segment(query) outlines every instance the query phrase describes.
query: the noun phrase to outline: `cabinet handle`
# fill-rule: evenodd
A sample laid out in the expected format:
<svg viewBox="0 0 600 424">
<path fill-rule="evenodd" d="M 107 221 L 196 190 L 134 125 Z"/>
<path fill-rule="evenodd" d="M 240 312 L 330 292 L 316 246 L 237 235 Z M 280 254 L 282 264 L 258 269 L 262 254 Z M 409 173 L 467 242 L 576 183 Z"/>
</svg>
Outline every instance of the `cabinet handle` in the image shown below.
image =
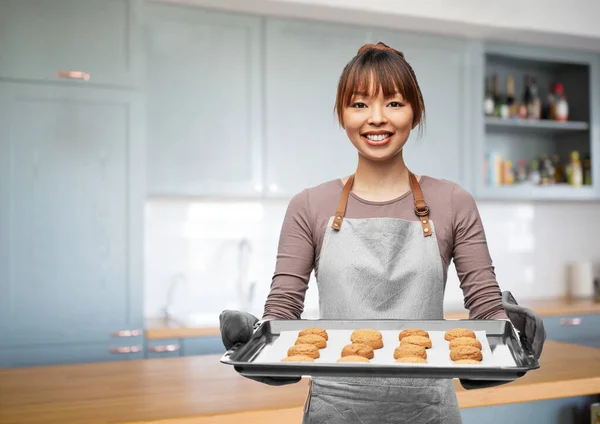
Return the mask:
<svg viewBox="0 0 600 424">
<path fill-rule="evenodd" d="M 90 79 L 90 74 L 85 72 L 79 71 L 58 71 L 57 73 L 57 77 L 61 78 L 74 79 L 79 79 L 87 81 Z"/>
<path fill-rule="evenodd" d="M 139 329 L 134 329 L 136 330 L 123 330 L 110 333 L 112 337 L 136 337 L 141 335 L 143 330 Z"/>
<path fill-rule="evenodd" d="M 176 344 L 172 344 L 170 345 L 166 345 L 152 346 L 148 348 L 150 351 L 155 352 L 172 352 L 176 351 L 180 349 L 180 345 Z"/>
<path fill-rule="evenodd" d="M 142 350 L 142 346 L 124 346 L 122 347 L 110 348 L 110 352 L 114 354 L 124 354 L 141 352 Z"/>
<path fill-rule="evenodd" d="M 582 319 L 580 318 L 562 318 L 560 321 L 561 325 L 566 326 L 573 326 L 580 325 L 582 321 Z"/>
</svg>

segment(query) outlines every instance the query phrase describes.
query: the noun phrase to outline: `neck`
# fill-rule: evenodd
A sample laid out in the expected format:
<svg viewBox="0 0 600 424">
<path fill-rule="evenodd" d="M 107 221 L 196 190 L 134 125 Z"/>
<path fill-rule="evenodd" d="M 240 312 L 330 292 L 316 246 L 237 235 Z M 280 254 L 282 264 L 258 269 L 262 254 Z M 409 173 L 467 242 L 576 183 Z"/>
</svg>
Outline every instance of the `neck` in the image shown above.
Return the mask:
<svg viewBox="0 0 600 424">
<path fill-rule="evenodd" d="M 408 171 L 403 159 L 402 152 L 399 152 L 396 156 L 385 162 L 377 162 L 369 160 L 360 155 L 354 181 L 352 190 L 359 196 L 368 200 L 379 201 L 383 201 L 390 200 L 403 194 L 410 190 L 409 176 Z"/>
</svg>

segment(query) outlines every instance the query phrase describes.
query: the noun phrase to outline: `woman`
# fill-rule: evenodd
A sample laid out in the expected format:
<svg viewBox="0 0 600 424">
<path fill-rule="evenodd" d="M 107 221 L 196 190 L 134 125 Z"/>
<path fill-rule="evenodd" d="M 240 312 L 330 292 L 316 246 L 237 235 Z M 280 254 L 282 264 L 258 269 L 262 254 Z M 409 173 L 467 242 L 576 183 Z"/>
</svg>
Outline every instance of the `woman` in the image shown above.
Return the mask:
<svg viewBox="0 0 600 424">
<path fill-rule="evenodd" d="M 507 314 L 513 316 L 515 327 L 524 333 L 524 339 L 539 358 L 545 335 L 540 319 L 529 310 L 519 307 L 507 291 L 504 301 L 495 276 L 478 210 L 471 194 L 453 182 L 413 174 L 404 163 L 403 149 L 412 130 L 423 124 L 425 105 L 415 74 L 401 52 L 380 43 L 363 46 L 344 69 L 339 82 L 335 108 L 340 124 L 359 153 L 356 174 L 303 190 L 291 200 L 282 226 L 275 272 L 262 319 L 300 319 L 310 274 L 314 269 L 318 287 L 321 319 L 443 319 L 443 301 L 448 265 L 454 260 L 470 319 L 508 319 Z M 304 423 L 461 423 L 461 417 L 451 379 L 321 377 L 313 379 L 305 408 Z M 224 311 L 221 315 L 221 328 L 224 344 L 228 349 L 236 342 L 248 341 L 257 318 L 240 311 Z M 266 384 L 290 384 L 300 379 L 255 378 Z M 477 383 L 462 381 L 466 387 L 477 387 Z"/>
</svg>

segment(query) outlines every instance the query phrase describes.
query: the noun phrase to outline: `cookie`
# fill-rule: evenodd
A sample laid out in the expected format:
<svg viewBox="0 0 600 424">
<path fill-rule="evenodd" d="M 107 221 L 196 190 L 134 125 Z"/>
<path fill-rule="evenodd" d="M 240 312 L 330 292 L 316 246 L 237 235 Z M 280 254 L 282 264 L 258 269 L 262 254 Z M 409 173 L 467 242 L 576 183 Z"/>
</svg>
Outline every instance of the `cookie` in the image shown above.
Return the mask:
<svg viewBox="0 0 600 424">
<path fill-rule="evenodd" d="M 298 344 L 293 346 L 288 349 L 288 356 L 295 356 L 297 355 L 308 356 L 316 359 L 320 357 L 319 349 L 315 345 L 311 344 Z"/>
<path fill-rule="evenodd" d="M 363 356 L 353 355 L 349 355 L 347 356 L 343 356 L 336 361 L 339 362 L 370 362 L 369 359 L 368 359 Z"/>
<path fill-rule="evenodd" d="M 456 328 L 449 330 L 445 333 L 444 338 L 448 341 L 452 340 L 456 338 L 468 337 L 472 338 L 476 338 L 474 331 L 464 328 Z"/>
<path fill-rule="evenodd" d="M 353 343 L 358 343 L 365 344 L 372 347 L 374 349 L 379 349 L 383 347 L 382 335 L 379 331 L 370 329 L 361 329 L 353 331 L 350 338 Z"/>
<path fill-rule="evenodd" d="M 413 336 L 421 336 L 429 338 L 429 335 L 427 331 L 417 328 L 409 328 L 401 331 L 398 336 L 400 341 L 404 338 L 406 337 Z"/>
<path fill-rule="evenodd" d="M 322 349 L 326 347 L 327 345 L 327 341 L 323 337 L 316 334 L 306 334 L 308 335 L 301 336 L 296 340 L 295 344 L 312 344 L 316 346 L 317 348 Z"/>
<path fill-rule="evenodd" d="M 314 358 L 308 356 L 300 355 L 295 355 L 293 356 L 289 356 L 283 359 L 282 358 L 282 362 L 314 362 Z"/>
<path fill-rule="evenodd" d="M 362 356 L 368 359 L 372 359 L 374 356 L 374 350 L 371 346 L 359 343 L 353 343 L 345 346 L 342 350 L 341 355 L 342 357 L 347 356 Z"/>
<path fill-rule="evenodd" d="M 314 334 L 318 335 L 322 337 L 327 341 L 328 339 L 328 334 L 326 330 L 321 328 L 307 328 L 302 330 L 298 333 L 298 337 L 305 336 L 305 335 Z"/>
<path fill-rule="evenodd" d="M 401 346 L 404 345 L 411 344 L 421 346 L 427 349 L 432 347 L 432 343 L 430 339 L 427 337 L 415 335 L 414 336 L 410 336 L 404 337 L 401 341 Z"/>
<path fill-rule="evenodd" d="M 427 360 L 421 357 L 413 356 L 407 356 L 405 357 L 400 357 L 396 359 L 396 362 L 401 363 L 427 363 Z"/>
<path fill-rule="evenodd" d="M 397 359 L 403 357 L 420 357 L 426 360 L 427 356 L 426 350 L 424 347 L 410 344 L 406 344 L 398 347 L 394 350 L 394 358 Z"/>
<path fill-rule="evenodd" d="M 481 362 L 476 360 L 468 359 L 462 359 L 454 361 L 455 364 L 481 364 Z"/>
<path fill-rule="evenodd" d="M 482 351 L 477 348 L 472 346 L 458 346 L 450 351 L 450 358 L 454 361 L 464 359 L 470 359 L 480 361 L 483 359 Z"/>
<path fill-rule="evenodd" d="M 470 346 L 475 347 L 481 350 L 482 349 L 482 345 L 480 341 L 476 339 L 468 337 L 461 337 L 453 339 L 449 342 L 449 349 L 453 349 L 459 346 Z"/>
</svg>

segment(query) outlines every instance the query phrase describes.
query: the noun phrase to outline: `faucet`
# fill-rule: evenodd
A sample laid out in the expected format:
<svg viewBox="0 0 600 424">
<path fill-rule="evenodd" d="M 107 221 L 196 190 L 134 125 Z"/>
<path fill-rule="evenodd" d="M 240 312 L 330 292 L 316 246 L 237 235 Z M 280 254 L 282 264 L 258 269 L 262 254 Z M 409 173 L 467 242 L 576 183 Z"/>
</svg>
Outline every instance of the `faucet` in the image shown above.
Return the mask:
<svg viewBox="0 0 600 424">
<path fill-rule="evenodd" d="M 246 238 L 242 238 L 238 244 L 238 271 L 237 292 L 241 310 L 248 310 L 252 304 L 256 282 L 249 282 L 248 272 L 250 259 L 249 259 L 252 254 L 253 250 L 251 242 Z M 244 285 L 248 284 L 247 290 Z"/>
<path fill-rule="evenodd" d="M 174 275 L 170 281 L 168 290 L 166 298 L 166 303 L 164 309 L 163 307 L 163 312 L 165 320 L 173 320 L 174 318 L 171 312 L 172 304 L 174 295 L 178 287 L 181 283 L 185 283 L 185 276 L 182 271 Z"/>
</svg>

